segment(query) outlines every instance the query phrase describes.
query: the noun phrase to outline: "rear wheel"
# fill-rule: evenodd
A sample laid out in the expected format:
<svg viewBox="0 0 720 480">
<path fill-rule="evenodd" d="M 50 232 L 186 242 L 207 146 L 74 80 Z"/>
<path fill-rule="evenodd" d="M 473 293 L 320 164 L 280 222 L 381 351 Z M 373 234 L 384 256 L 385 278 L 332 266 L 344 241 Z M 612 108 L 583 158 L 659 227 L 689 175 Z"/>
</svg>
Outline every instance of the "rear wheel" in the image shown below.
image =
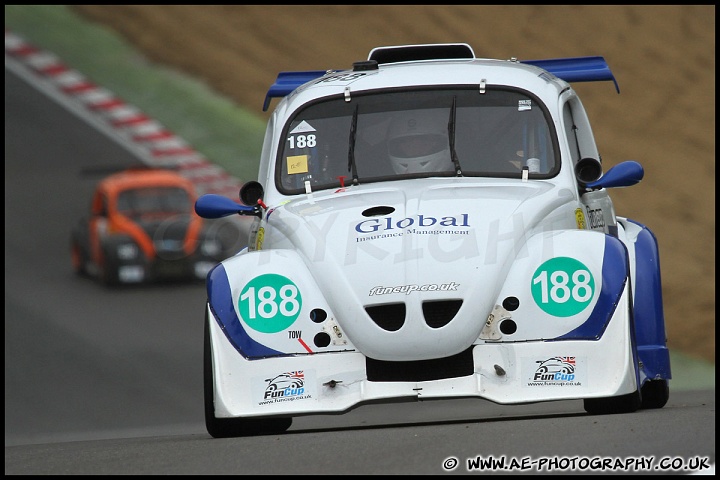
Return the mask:
<svg viewBox="0 0 720 480">
<path fill-rule="evenodd" d="M 637 411 L 640 407 L 641 403 L 641 395 L 639 390 L 629 394 L 613 397 L 609 397 L 588 399 L 584 399 L 584 408 L 586 412 L 595 415 L 630 413 Z"/>
<path fill-rule="evenodd" d="M 206 310 L 204 333 L 204 400 L 206 429 L 213 438 L 223 438 L 269 434 L 277 434 L 285 431 L 292 425 L 292 417 L 260 418 L 216 418 L 214 412 L 214 381 L 212 359 L 212 348 L 210 339 L 209 318 Z"/>
<path fill-rule="evenodd" d="M 641 389 L 642 395 L 642 400 L 641 409 L 655 409 L 664 407 L 669 399 L 669 385 L 667 380 L 663 379 L 661 380 L 652 380 L 645 382 Z"/>
</svg>

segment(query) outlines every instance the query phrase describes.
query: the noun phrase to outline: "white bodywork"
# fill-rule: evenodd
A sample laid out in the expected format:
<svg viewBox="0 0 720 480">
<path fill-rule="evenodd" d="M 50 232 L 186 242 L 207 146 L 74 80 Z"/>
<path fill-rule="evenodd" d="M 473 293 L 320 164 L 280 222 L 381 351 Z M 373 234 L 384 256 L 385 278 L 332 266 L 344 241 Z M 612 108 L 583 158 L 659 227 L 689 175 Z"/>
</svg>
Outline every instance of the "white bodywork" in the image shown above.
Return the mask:
<svg viewBox="0 0 720 480">
<path fill-rule="evenodd" d="M 539 68 L 510 61 L 490 60 L 452 60 L 392 64 L 370 71 L 333 72 L 296 90 L 281 101 L 269 121 L 258 179 L 264 188 L 263 202 L 267 207 L 253 228 L 248 248 L 223 262 L 210 276 L 208 314 L 212 352 L 215 417 L 220 418 L 343 412 L 363 402 L 397 398 L 480 397 L 503 404 L 618 396 L 639 390 L 630 323 L 632 244 L 604 189 L 582 195 L 574 169 L 578 156 L 599 158 L 583 107 L 568 84 Z M 533 93 L 549 113 L 557 140 L 560 169 L 550 178 L 455 176 L 402 179 L 315 190 L 310 184 L 304 192 L 286 195 L 278 186 L 279 150 L 285 141 L 283 128 L 298 109 L 320 97 L 342 95 L 351 103 L 356 95 L 369 91 L 400 87 L 474 85 L 481 89 L 504 86 Z M 367 309 L 389 316 L 404 304 L 405 314 L 402 324 L 374 320 Z M 583 134 L 569 139 L 568 110 Z M 449 359 L 453 373 L 442 373 L 443 359 Z M 425 312 L 423 302 L 437 302 L 437 310 Z"/>
</svg>

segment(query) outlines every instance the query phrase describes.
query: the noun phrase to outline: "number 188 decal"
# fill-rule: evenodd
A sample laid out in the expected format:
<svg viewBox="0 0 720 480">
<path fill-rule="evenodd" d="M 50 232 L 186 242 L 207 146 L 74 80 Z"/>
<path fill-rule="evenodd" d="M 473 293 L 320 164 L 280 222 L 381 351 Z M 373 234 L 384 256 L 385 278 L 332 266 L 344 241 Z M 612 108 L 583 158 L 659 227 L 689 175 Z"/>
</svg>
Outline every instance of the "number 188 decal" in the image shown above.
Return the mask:
<svg viewBox="0 0 720 480">
<path fill-rule="evenodd" d="M 298 288 L 289 278 L 276 274 L 266 274 L 256 277 L 246 284 L 239 298 L 238 307 L 241 315 L 251 329 L 264 333 L 276 333 L 286 329 L 295 322 L 300 312 L 302 304 L 302 298 Z"/>
<path fill-rule="evenodd" d="M 593 297 L 595 288 L 593 276 L 587 267 L 578 260 L 567 257 L 557 257 L 544 262 L 535 272 L 532 279 L 531 289 L 532 295 L 536 303 L 542 310 L 551 315 L 561 317 L 568 317 L 579 313 L 589 304 Z"/>
</svg>

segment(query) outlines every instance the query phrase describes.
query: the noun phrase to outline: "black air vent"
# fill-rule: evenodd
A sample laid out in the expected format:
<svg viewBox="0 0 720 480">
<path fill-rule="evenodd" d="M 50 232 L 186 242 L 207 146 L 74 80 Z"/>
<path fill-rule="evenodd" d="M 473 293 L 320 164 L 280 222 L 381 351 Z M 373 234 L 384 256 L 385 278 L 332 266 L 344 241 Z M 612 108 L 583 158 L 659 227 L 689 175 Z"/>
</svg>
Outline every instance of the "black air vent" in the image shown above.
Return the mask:
<svg viewBox="0 0 720 480">
<path fill-rule="evenodd" d="M 462 305 L 463 301 L 461 300 L 443 300 L 439 301 L 431 301 L 423 302 L 422 307 L 426 323 L 432 328 L 439 328 L 448 324 L 454 317 Z"/>
<path fill-rule="evenodd" d="M 396 362 L 376 360 L 371 358 L 366 358 L 366 369 L 368 381 L 383 382 L 408 381 L 409 382 L 426 381 L 467 376 L 474 373 L 472 346 L 466 350 L 453 356 L 438 359 Z"/>
<path fill-rule="evenodd" d="M 427 45 L 413 45 L 390 47 L 380 47 L 372 50 L 370 54 L 369 60 L 376 60 L 378 64 L 440 59 L 471 59 L 475 58 L 474 52 L 468 44 L 431 44 Z"/>
<path fill-rule="evenodd" d="M 364 307 L 367 313 L 378 326 L 387 331 L 397 331 L 404 325 L 406 308 L 404 303 L 396 303 L 392 304 L 371 306 Z"/>
<path fill-rule="evenodd" d="M 362 215 L 366 217 L 382 216 L 392 214 L 395 210 L 395 208 L 390 206 L 377 206 L 369 208 L 362 212 Z"/>
<path fill-rule="evenodd" d="M 353 63 L 353 71 L 361 71 L 378 70 L 378 62 L 373 60 L 366 61 L 359 61 Z"/>
</svg>

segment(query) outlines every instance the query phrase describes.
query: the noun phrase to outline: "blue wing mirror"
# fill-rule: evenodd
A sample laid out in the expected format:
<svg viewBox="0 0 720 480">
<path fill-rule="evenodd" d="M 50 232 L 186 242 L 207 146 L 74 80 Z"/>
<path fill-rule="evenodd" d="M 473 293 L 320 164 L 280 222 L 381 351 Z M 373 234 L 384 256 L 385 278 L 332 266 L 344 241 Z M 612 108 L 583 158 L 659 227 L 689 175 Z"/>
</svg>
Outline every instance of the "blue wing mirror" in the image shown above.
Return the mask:
<svg viewBox="0 0 720 480">
<path fill-rule="evenodd" d="M 620 163 L 609 169 L 606 173 L 596 180 L 585 183 L 585 186 L 590 189 L 596 189 L 622 187 L 632 186 L 640 182 L 644 176 L 644 170 L 640 163 L 631 160 Z"/>
<path fill-rule="evenodd" d="M 195 204 L 195 212 L 201 217 L 208 219 L 215 219 L 224 217 L 235 214 L 242 215 L 246 215 L 262 217 L 262 211 L 258 205 L 252 206 L 242 205 L 224 196 L 213 194 L 205 194 L 198 198 Z"/>
<path fill-rule="evenodd" d="M 214 194 L 207 194 L 200 197 L 195 204 L 195 212 L 201 217 L 209 219 L 214 219 L 236 214 L 262 217 L 262 213 L 261 206 L 265 207 L 262 201 L 264 190 L 262 184 L 256 181 L 248 181 L 241 186 L 239 194 L 240 200 L 246 205 L 241 205 L 234 201 L 222 196 Z"/>
</svg>

